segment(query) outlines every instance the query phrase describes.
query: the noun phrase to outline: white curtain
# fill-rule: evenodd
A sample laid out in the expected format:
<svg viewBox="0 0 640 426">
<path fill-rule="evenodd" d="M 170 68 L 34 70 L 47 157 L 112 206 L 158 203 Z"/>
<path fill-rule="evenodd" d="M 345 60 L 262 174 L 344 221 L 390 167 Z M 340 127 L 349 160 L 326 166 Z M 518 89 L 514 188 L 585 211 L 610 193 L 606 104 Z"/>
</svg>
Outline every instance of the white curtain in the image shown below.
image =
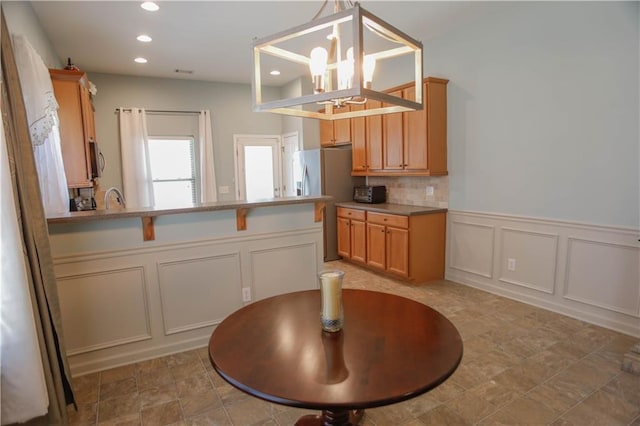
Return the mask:
<svg viewBox="0 0 640 426">
<path fill-rule="evenodd" d="M 44 209 L 46 214 L 62 213 L 69 211 L 69 197 L 61 150 L 57 111 L 58 107 L 48 69 L 36 51 L 23 35 L 13 35 L 14 53 L 22 90 L 34 154 Z"/>
<path fill-rule="evenodd" d="M 1 187 L 0 218 L 0 232 L 1 276 L 0 301 L 1 325 L 0 329 L 1 391 L 0 416 L 2 424 L 24 422 L 32 418 L 47 414 L 49 402 L 38 341 L 27 277 L 24 252 L 19 227 L 4 135 L 4 128 L 0 134 L 1 147 L 0 178 Z"/>
<path fill-rule="evenodd" d="M 155 204 L 154 199 L 153 184 L 151 171 L 148 139 L 145 110 L 141 108 L 120 108 L 119 109 L 120 136 L 123 190 L 127 207 L 151 207 Z"/>
<path fill-rule="evenodd" d="M 214 164 L 214 152 L 212 139 L 211 120 L 211 115 L 209 110 L 202 110 L 199 115 L 199 134 L 200 170 L 201 203 L 204 203 L 217 201 L 217 194 Z"/>
</svg>

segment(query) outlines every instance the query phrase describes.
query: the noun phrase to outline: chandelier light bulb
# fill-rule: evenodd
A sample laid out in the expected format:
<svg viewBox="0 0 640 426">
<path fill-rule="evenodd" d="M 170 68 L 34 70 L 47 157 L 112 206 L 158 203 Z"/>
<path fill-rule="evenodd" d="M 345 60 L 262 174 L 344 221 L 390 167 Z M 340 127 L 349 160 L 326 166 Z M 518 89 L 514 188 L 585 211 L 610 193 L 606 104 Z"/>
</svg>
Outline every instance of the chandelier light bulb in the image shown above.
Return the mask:
<svg viewBox="0 0 640 426">
<path fill-rule="evenodd" d="M 310 70 L 312 75 L 324 75 L 326 68 L 328 56 L 327 50 L 321 47 L 317 47 L 311 50 L 310 57 Z"/>
<path fill-rule="evenodd" d="M 376 64 L 376 58 L 370 55 L 364 55 L 363 66 L 363 76 L 364 84 L 366 88 L 370 88 L 374 73 Z"/>
<path fill-rule="evenodd" d="M 324 91 L 324 75 L 326 70 L 327 64 L 328 54 L 327 50 L 321 47 L 317 47 L 311 50 L 310 56 L 310 60 L 309 64 L 310 70 L 312 76 L 312 80 L 314 88 L 314 93 L 320 93 Z"/>
<path fill-rule="evenodd" d="M 351 46 L 346 53 L 346 60 L 342 61 L 338 64 L 338 87 L 340 90 L 347 89 L 352 87 L 354 71 L 354 62 L 353 49 Z"/>
</svg>

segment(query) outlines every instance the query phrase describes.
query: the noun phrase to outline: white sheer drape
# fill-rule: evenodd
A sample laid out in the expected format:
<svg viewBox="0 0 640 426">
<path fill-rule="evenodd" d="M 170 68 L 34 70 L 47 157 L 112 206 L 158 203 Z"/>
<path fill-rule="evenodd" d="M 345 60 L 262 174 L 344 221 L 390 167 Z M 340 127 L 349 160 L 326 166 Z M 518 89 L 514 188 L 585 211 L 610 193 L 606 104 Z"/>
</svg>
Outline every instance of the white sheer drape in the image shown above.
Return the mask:
<svg viewBox="0 0 640 426">
<path fill-rule="evenodd" d="M 69 198 L 61 148 L 57 112 L 58 106 L 54 93 L 48 69 L 38 54 L 23 35 L 14 35 L 13 39 L 15 59 L 19 75 L 36 164 L 44 209 L 46 214 L 61 213 L 69 211 Z"/>
<path fill-rule="evenodd" d="M 0 311 L 1 315 L 0 328 L 1 389 L 0 418 L 3 425 L 27 421 L 32 418 L 47 414 L 49 402 L 33 313 L 33 309 L 29 292 L 24 253 L 17 217 L 11 177 L 9 169 L 7 149 L 4 138 L 4 128 L 0 134 L 0 176 L 1 191 L 0 212 L 0 252 L 1 262 Z"/>
<path fill-rule="evenodd" d="M 214 164 L 214 152 L 212 139 L 211 120 L 211 115 L 209 110 L 202 110 L 199 115 L 199 134 L 200 170 L 200 177 L 201 197 L 200 201 L 204 203 L 217 201 L 217 194 Z"/>
<path fill-rule="evenodd" d="M 149 146 L 145 110 L 141 108 L 121 108 L 119 110 L 120 139 L 122 168 L 123 190 L 127 207 L 151 207 L 155 204 L 149 152 Z"/>
</svg>

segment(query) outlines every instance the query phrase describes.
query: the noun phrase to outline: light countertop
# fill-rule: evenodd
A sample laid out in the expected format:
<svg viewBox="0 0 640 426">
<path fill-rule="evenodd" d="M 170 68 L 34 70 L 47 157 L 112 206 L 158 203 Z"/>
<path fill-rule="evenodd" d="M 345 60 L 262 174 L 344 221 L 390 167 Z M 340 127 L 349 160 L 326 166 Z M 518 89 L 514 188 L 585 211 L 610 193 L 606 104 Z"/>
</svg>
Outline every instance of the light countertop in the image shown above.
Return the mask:
<svg viewBox="0 0 640 426">
<path fill-rule="evenodd" d="M 387 203 L 373 204 L 353 202 L 337 202 L 335 206 L 339 207 L 350 208 L 382 213 L 410 216 L 438 213 L 446 213 L 447 209 L 443 208 L 419 206 L 399 204 Z"/>
<path fill-rule="evenodd" d="M 235 201 L 227 201 L 199 204 L 188 206 L 161 208 L 152 207 L 148 208 L 120 208 L 117 206 L 108 210 L 90 210 L 71 212 L 55 215 L 51 215 L 47 217 L 48 224 L 82 222 L 137 217 L 143 218 L 169 215 L 202 212 L 209 212 L 227 210 L 236 210 L 309 203 L 319 203 L 331 201 L 333 198 L 329 196 L 307 196 L 299 197 L 287 197 L 249 201 L 245 200 Z"/>
</svg>

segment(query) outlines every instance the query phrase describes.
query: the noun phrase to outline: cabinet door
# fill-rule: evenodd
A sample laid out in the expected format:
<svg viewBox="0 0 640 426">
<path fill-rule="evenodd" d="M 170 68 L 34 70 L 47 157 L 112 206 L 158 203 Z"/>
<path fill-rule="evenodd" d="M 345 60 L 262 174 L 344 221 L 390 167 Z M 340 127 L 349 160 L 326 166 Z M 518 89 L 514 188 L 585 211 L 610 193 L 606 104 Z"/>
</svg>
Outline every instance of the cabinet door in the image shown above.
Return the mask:
<svg viewBox="0 0 640 426">
<path fill-rule="evenodd" d="M 350 219 L 341 217 L 337 217 L 337 253 L 344 258 L 348 259 L 351 258 L 351 234 Z"/>
<path fill-rule="evenodd" d="M 428 167 L 431 175 L 447 175 L 447 80 L 427 79 L 425 89 L 425 107 L 427 110 L 427 122 L 428 160 Z"/>
<path fill-rule="evenodd" d="M 366 116 L 365 126 L 367 143 L 366 148 L 366 152 L 367 158 L 366 163 L 369 170 L 383 170 L 383 142 L 382 119 L 382 115 Z M 367 109 L 373 109 L 380 108 L 382 104 L 380 101 L 368 100 L 366 106 Z"/>
<path fill-rule="evenodd" d="M 331 146 L 335 144 L 334 133 L 334 126 L 333 121 L 327 120 L 319 120 L 320 136 L 320 142 L 321 146 Z"/>
<path fill-rule="evenodd" d="M 351 143 L 351 119 L 341 119 L 339 120 L 334 120 L 333 122 L 334 130 L 333 128 L 334 138 L 334 144 L 346 144 Z"/>
<path fill-rule="evenodd" d="M 403 229 L 391 227 L 386 227 L 386 266 L 388 271 L 407 277 L 409 276 L 409 232 L 407 229 Z"/>
<path fill-rule="evenodd" d="M 367 168 L 367 159 L 365 122 L 366 118 L 364 117 L 351 118 L 351 132 L 352 136 L 351 140 L 352 144 L 352 172 L 364 172 Z M 352 111 L 356 111 L 365 109 L 363 105 L 352 105 Z"/>
<path fill-rule="evenodd" d="M 351 223 L 351 260 L 358 261 L 364 263 L 366 262 L 366 223 L 362 221 L 352 220 Z"/>
<path fill-rule="evenodd" d="M 86 108 L 82 101 L 81 86 L 77 80 L 60 80 L 53 78 L 52 82 L 56 99 L 59 105 L 58 114 L 60 125 L 61 150 L 68 187 L 73 188 L 92 187 L 89 165 L 88 143 L 85 137 L 85 125 L 83 121 L 83 112 Z"/>
<path fill-rule="evenodd" d="M 371 223 L 366 224 L 367 233 L 366 237 L 367 253 L 367 264 L 370 266 L 382 269 L 386 268 L 385 259 L 386 252 L 385 247 L 386 233 L 385 226 Z"/>
<path fill-rule="evenodd" d="M 383 158 L 385 170 L 402 170 L 404 166 L 403 143 L 403 113 L 394 113 L 392 114 L 387 114 L 383 116 L 383 148 L 384 154 Z M 402 97 L 402 90 L 390 92 L 392 96 Z M 392 105 L 383 104 L 387 107 Z"/>
<path fill-rule="evenodd" d="M 424 109 L 419 111 L 403 113 L 404 125 L 404 147 L 403 154 L 405 170 L 428 170 L 427 145 L 427 105 L 425 101 Z M 403 98 L 410 100 L 415 100 L 415 92 L 413 86 L 403 90 Z M 426 99 L 426 85 L 423 85 L 424 94 L 422 99 Z"/>
</svg>

